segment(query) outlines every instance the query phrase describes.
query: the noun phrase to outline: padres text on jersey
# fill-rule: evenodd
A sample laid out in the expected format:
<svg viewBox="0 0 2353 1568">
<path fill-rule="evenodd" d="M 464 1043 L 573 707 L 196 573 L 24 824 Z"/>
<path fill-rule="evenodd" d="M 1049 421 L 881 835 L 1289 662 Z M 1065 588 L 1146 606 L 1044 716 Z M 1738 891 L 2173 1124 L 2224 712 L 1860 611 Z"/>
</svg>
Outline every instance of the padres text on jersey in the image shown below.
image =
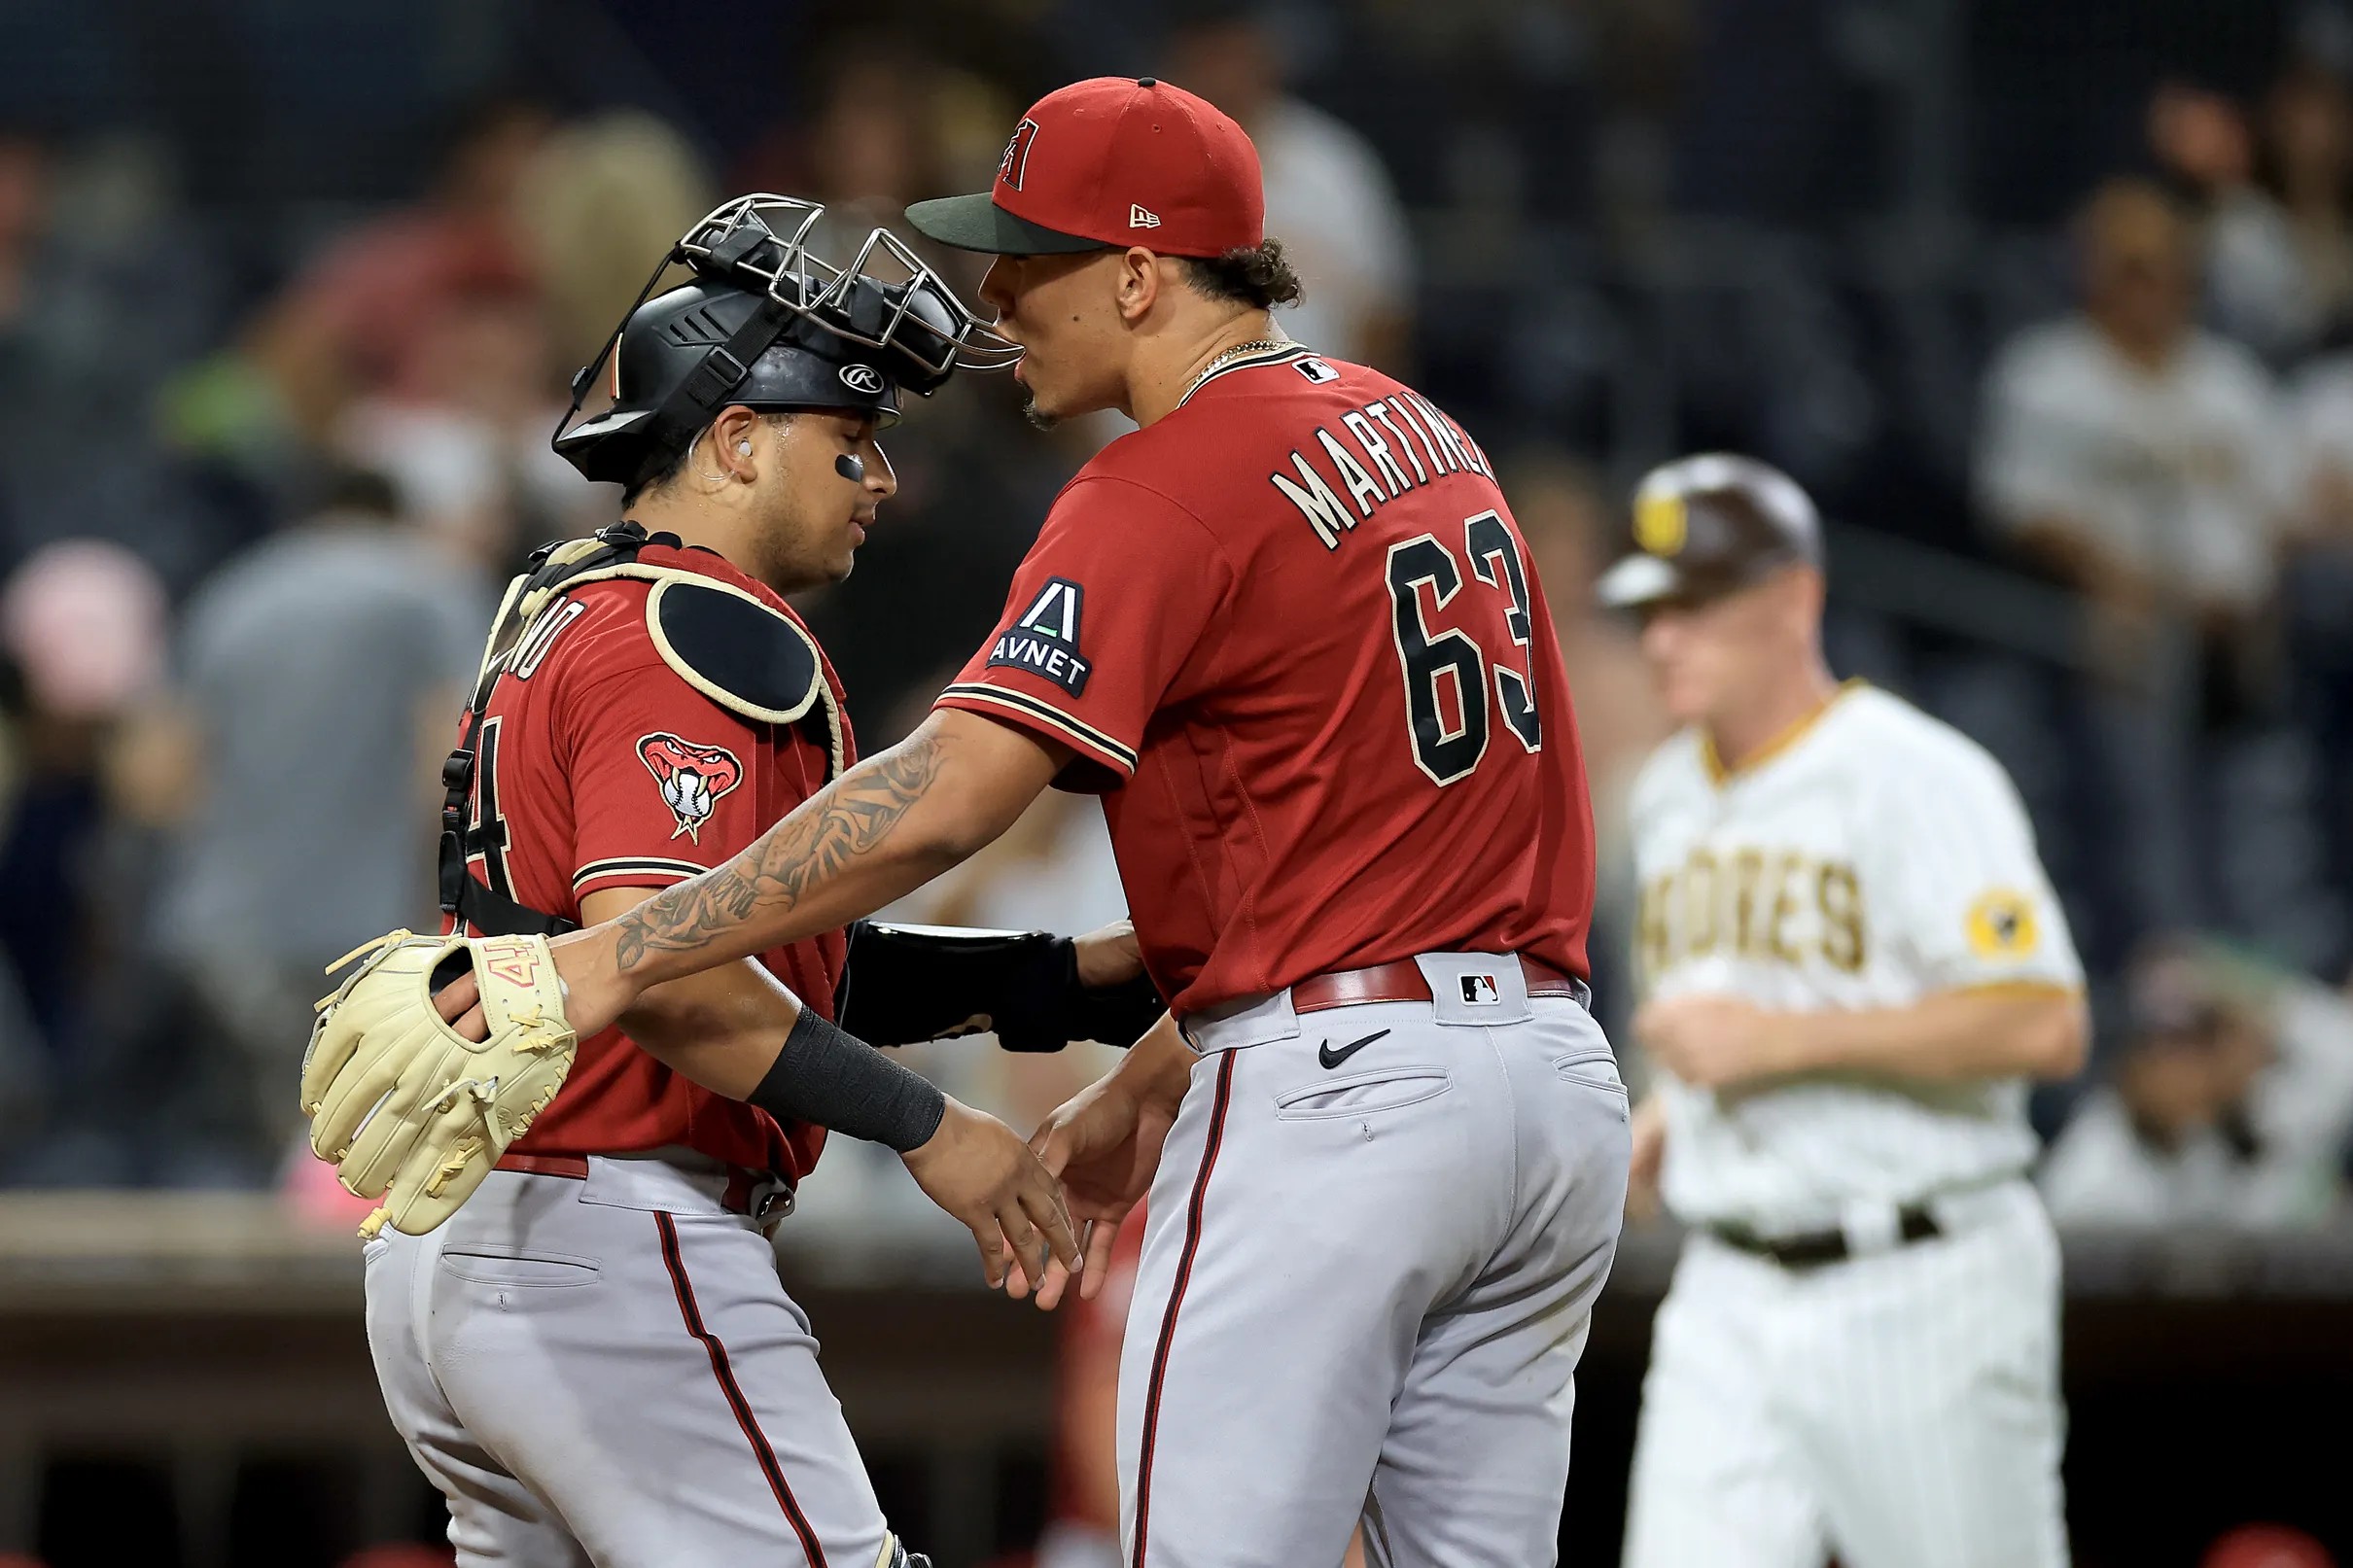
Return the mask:
<svg viewBox="0 0 2353 1568">
<path fill-rule="evenodd" d="M 2082 974 L 2064 919 L 2039 861 L 2022 806 L 2001 767 L 1974 742 L 1890 694 L 1854 682 L 1783 743 L 1728 776 L 1696 730 L 1671 738 L 1642 770 L 1632 801 L 1640 899 L 1636 950 L 1645 997 L 1704 993 L 1738 996 L 1770 1010 L 1805 1012 L 1908 1006 L 1938 993 L 1985 987 L 2081 988 Z M 1942 1083 L 1825 1076 L 1717 1093 L 1663 1082 L 1668 1128 L 1663 1191 L 1673 1212 L 1690 1223 L 1741 1223 L 1773 1235 L 1835 1224 L 1848 1200 L 1911 1202 L 1923 1195 L 2021 1174 L 2036 1154 L 2020 1082 Z"/>
</svg>

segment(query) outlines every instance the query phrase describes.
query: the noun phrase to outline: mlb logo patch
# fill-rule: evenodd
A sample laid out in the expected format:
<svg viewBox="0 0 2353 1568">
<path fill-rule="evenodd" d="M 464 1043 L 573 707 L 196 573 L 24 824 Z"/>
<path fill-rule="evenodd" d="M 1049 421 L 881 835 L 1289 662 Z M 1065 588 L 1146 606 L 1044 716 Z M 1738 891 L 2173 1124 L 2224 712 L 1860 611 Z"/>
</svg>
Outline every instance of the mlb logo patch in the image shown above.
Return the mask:
<svg viewBox="0 0 2353 1568">
<path fill-rule="evenodd" d="M 1478 973 L 1459 976 L 1461 998 L 1464 1003 L 1476 1005 L 1500 1005 L 1499 984 L 1493 974 Z"/>
<path fill-rule="evenodd" d="M 1338 379 L 1339 371 L 1322 360 L 1311 357 L 1296 362 L 1295 367 L 1303 377 L 1313 384 L 1324 384 Z"/>
</svg>

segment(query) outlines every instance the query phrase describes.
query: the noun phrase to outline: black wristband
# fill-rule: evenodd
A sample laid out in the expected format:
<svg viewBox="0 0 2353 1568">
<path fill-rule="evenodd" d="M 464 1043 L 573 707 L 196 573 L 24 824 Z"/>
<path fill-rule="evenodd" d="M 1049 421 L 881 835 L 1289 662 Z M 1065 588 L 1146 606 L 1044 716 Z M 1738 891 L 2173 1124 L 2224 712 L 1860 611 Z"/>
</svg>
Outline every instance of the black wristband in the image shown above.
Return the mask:
<svg viewBox="0 0 2353 1568">
<path fill-rule="evenodd" d="M 930 1140 L 944 1116 L 945 1097 L 935 1085 L 886 1057 L 804 1005 L 774 1063 L 748 1100 L 780 1120 L 806 1121 L 851 1136 L 878 1142 L 903 1154 Z"/>
</svg>

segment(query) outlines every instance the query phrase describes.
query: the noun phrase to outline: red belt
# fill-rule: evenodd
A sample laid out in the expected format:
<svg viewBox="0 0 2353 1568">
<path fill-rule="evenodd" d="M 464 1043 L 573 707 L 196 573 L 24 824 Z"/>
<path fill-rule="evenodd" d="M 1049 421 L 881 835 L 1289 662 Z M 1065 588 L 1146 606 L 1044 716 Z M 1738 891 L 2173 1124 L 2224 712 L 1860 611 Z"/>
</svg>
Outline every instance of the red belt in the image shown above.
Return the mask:
<svg viewBox="0 0 2353 1568">
<path fill-rule="evenodd" d="M 1402 960 L 1373 967 L 1317 975 L 1296 983 L 1291 989 L 1293 1010 L 1299 1014 L 1351 1005 L 1434 999 L 1422 968 L 1412 960 Z M 1500 961 L 1518 962 L 1529 996 L 1570 996 L 1585 1006 L 1591 991 L 1583 981 L 1532 957 L 1518 954 Z"/>
<path fill-rule="evenodd" d="M 590 1171 L 587 1156 L 509 1152 L 500 1158 L 495 1169 L 585 1181 Z M 727 1184 L 720 1200 L 728 1212 L 747 1215 L 754 1213 L 754 1195 L 759 1187 L 776 1185 L 772 1178 L 739 1167 L 727 1167 Z"/>
</svg>

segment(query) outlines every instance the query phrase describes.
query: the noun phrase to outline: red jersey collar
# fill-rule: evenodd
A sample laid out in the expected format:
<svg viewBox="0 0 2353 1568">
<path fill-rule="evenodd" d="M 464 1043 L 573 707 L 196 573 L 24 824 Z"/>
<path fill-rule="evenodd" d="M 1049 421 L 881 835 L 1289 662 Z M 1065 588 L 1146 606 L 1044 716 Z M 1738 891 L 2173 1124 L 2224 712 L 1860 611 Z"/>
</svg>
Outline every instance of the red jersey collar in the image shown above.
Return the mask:
<svg viewBox="0 0 2353 1568">
<path fill-rule="evenodd" d="M 1282 340 L 1235 356 L 1221 364 L 1212 361 L 1212 366 L 1180 399 L 1176 406 L 1181 408 L 1212 384 L 1247 370 L 1290 364 L 1316 357 L 1307 345 Z"/>
</svg>

